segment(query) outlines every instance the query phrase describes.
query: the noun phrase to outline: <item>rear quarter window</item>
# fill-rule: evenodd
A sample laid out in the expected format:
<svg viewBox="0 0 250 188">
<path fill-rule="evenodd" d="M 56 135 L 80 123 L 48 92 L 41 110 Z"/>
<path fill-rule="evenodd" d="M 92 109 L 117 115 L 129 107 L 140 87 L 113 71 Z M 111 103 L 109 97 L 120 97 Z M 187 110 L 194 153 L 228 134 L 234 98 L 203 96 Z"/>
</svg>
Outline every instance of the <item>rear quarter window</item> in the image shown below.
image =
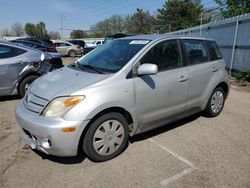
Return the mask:
<svg viewBox="0 0 250 188">
<path fill-rule="evenodd" d="M 218 47 L 216 43 L 217 42 L 211 41 L 207 41 L 208 51 L 209 49 L 210 57 L 211 61 L 216 61 L 214 60 L 222 59 L 222 56 Z"/>
<path fill-rule="evenodd" d="M 18 56 L 25 53 L 26 51 L 22 49 L 14 47 L 2 45 L 0 45 L 0 59 L 10 58 Z"/>
</svg>

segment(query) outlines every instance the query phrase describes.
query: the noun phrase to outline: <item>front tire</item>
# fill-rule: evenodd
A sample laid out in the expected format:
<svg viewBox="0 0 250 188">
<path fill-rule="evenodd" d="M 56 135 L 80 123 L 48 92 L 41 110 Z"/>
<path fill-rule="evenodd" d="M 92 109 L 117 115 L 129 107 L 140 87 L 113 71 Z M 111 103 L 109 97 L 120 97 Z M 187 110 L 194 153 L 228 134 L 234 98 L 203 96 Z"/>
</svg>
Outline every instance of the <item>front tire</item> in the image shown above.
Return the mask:
<svg viewBox="0 0 250 188">
<path fill-rule="evenodd" d="M 100 162 L 106 161 L 111 159 L 119 155 L 126 148 L 128 141 L 128 125 L 125 119 L 121 114 L 113 112 L 114 113 L 108 113 L 101 116 L 94 121 L 90 126 L 85 135 L 83 139 L 83 150 L 89 159 L 93 161 Z"/>
<path fill-rule="evenodd" d="M 224 106 L 225 100 L 225 92 L 222 87 L 217 87 L 212 93 L 207 104 L 205 111 L 204 111 L 206 116 L 210 117 L 214 117 L 218 116 L 221 112 Z"/>
<path fill-rule="evenodd" d="M 39 77 L 40 76 L 34 75 L 30 75 L 32 76 L 29 76 L 23 79 L 20 84 L 19 89 L 19 95 L 23 98 L 28 88 L 33 81 Z"/>
</svg>

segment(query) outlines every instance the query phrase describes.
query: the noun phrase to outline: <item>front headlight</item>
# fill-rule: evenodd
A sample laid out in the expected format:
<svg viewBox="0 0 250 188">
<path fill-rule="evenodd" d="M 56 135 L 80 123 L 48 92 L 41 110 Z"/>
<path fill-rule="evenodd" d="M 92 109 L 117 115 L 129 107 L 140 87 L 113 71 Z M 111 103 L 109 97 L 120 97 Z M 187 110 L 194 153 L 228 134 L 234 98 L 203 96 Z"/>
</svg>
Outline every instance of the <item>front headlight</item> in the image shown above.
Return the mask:
<svg viewBox="0 0 250 188">
<path fill-rule="evenodd" d="M 63 116 L 66 112 L 72 108 L 77 104 L 82 101 L 85 97 L 86 96 L 68 96 L 66 97 L 59 97 L 52 100 L 46 107 L 43 111 L 41 115 L 49 117 L 59 117 Z"/>
</svg>

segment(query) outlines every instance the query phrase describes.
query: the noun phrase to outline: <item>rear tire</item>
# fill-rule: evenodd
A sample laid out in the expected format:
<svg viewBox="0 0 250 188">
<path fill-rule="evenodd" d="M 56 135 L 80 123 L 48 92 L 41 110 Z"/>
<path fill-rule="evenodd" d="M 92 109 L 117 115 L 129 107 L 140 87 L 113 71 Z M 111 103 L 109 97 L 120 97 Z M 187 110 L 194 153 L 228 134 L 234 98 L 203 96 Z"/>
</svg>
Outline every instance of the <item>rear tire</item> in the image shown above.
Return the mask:
<svg viewBox="0 0 250 188">
<path fill-rule="evenodd" d="M 29 76 L 23 79 L 20 84 L 19 89 L 19 95 L 23 98 L 28 88 L 33 81 L 39 77 L 40 76 L 34 75 L 30 75 L 32 76 Z"/>
<path fill-rule="evenodd" d="M 211 117 L 215 117 L 219 115 L 223 109 L 225 101 L 225 92 L 222 87 L 217 87 L 212 93 L 210 97 L 205 110 L 204 109 L 205 116 Z"/>
<path fill-rule="evenodd" d="M 108 113 L 101 116 L 94 121 L 90 126 L 84 135 L 82 148 L 85 153 L 90 160 L 98 162 L 101 162 L 109 160 L 117 156 L 122 152 L 123 152 L 127 145 L 128 141 L 128 125 L 125 119 L 122 115 L 118 113 L 112 112 L 113 113 Z"/>
<path fill-rule="evenodd" d="M 72 57 L 76 57 L 76 51 L 74 50 L 70 50 L 68 53 L 69 56 Z"/>
</svg>

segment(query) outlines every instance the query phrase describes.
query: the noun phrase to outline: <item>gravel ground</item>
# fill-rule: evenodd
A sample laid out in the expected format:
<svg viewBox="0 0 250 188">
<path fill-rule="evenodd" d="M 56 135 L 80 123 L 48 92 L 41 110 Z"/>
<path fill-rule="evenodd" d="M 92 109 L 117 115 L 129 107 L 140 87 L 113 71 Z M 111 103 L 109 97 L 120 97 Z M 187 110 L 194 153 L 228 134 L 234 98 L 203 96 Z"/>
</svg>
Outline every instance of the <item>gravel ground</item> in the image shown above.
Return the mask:
<svg viewBox="0 0 250 188">
<path fill-rule="evenodd" d="M 217 118 L 206 118 L 199 115 L 199 114 L 156 130 L 140 135 L 133 137 L 128 147 L 121 155 L 114 159 L 103 163 L 93 163 L 83 156 L 67 158 L 48 156 L 39 152 L 35 151 L 24 145 L 20 139 L 14 113 L 16 103 L 19 99 L 16 97 L 10 97 L 0 98 L 0 146 L 0 187 L 172 187 L 176 188 L 185 187 L 246 187 L 250 188 L 250 92 L 233 85 L 223 111 Z M 73 62 L 71 58 L 64 58 L 65 65 Z"/>
</svg>

